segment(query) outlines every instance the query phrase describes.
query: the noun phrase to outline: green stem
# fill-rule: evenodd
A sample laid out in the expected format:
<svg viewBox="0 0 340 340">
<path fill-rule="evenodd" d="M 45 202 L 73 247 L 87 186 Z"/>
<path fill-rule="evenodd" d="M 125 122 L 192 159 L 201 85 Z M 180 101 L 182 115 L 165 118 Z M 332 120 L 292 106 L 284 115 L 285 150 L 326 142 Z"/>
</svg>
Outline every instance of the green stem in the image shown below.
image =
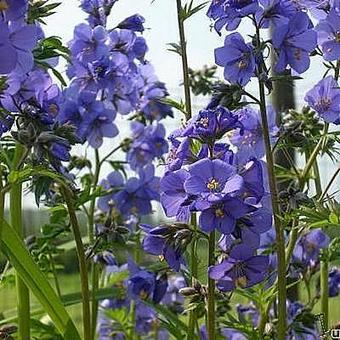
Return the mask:
<svg viewBox="0 0 340 340">
<path fill-rule="evenodd" d="M 208 291 L 207 322 L 207 326 L 208 340 L 214 340 L 216 339 L 215 334 L 215 281 L 208 276 Z M 210 233 L 209 238 L 209 248 L 208 263 L 209 267 L 214 265 L 215 263 L 215 231 L 214 231 Z"/>
<path fill-rule="evenodd" d="M 328 285 L 329 267 L 327 256 L 325 256 L 320 265 L 320 278 L 321 300 L 321 312 L 323 313 L 324 317 L 324 321 L 326 329 L 328 329 L 329 317 L 329 289 Z"/>
<path fill-rule="evenodd" d="M 74 207 L 75 205 L 73 194 L 68 187 L 62 186 L 62 193 L 66 203 L 69 215 L 71 225 L 73 230 L 76 246 L 77 253 L 79 264 L 80 276 L 81 282 L 82 300 L 83 320 L 84 340 L 90 340 L 92 331 L 91 326 L 90 301 L 90 295 L 88 283 L 88 275 L 85 254 L 84 248 L 81 237 L 80 228 Z"/>
<path fill-rule="evenodd" d="M 55 287 L 57 291 L 58 296 L 60 299 L 62 295 L 61 292 L 59 281 L 57 276 L 57 272 L 53 257 L 51 253 L 49 253 L 49 260 L 51 264 L 52 272 L 55 283 Z"/>
<path fill-rule="evenodd" d="M 191 286 L 194 287 L 198 272 L 198 267 L 196 251 L 197 245 L 197 241 L 196 239 L 192 241 L 191 246 L 191 272 L 190 270 L 191 276 Z M 188 329 L 188 333 L 187 338 L 188 340 L 196 338 L 195 337 L 195 330 L 197 318 L 197 312 L 195 309 L 190 311 Z M 197 221 L 196 214 L 193 213 L 191 217 L 191 224 L 195 231 L 196 229 L 197 231 Z"/>
<path fill-rule="evenodd" d="M 98 301 L 96 297 L 98 289 L 99 283 L 99 272 L 98 267 L 93 260 L 91 263 L 91 279 L 92 293 L 91 300 L 92 298 L 91 311 L 91 323 L 92 327 L 91 332 L 91 339 L 95 339 L 97 321 L 98 307 Z M 96 197 L 93 197 L 90 203 L 88 214 L 88 224 L 89 240 L 91 245 L 93 245 L 95 241 L 95 232 L 94 215 L 95 211 Z M 92 184 L 92 194 L 96 188 L 98 184 L 102 162 L 100 160 L 99 152 L 95 148 L 95 171 Z"/>
<path fill-rule="evenodd" d="M 316 193 L 318 198 L 320 198 L 322 194 L 322 188 L 320 175 L 318 163 L 316 160 L 315 163 L 313 165 L 314 178 Z"/>
<path fill-rule="evenodd" d="M 19 340 L 30 340 L 30 301 L 29 290 L 16 272 L 17 307 L 18 319 L 18 336 Z M 10 217 L 12 226 L 15 228 L 19 235 L 23 238 L 24 234 L 22 220 L 22 183 L 17 183 L 12 185 L 10 192 Z M 16 146 L 13 163 L 13 169 L 17 170 L 21 162 L 23 156 L 25 152 L 25 147 L 17 142 Z"/>
<path fill-rule="evenodd" d="M 337 177 L 340 173 L 340 167 L 338 167 L 338 168 L 334 173 L 332 177 L 326 187 L 319 199 L 319 202 L 323 202 L 322 201 L 327 194 L 329 190 L 333 184 Z"/>
<path fill-rule="evenodd" d="M 177 9 L 178 25 L 180 38 L 181 56 L 182 60 L 183 78 L 184 89 L 185 93 L 186 115 L 186 120 L 190 119 L 192 115 L 191 102 L 191 97 L 189 79 L 189 71 L 187 53 L 185 33 L 184 25 L 184 21 L 181 15 L 182 9 L 181 0 L 176 0 L 177 5 Z"/>
<path fill-rule="evenodd" d="M 280 212 L 278 201 L 278 196 L 275 172 L 275 167 L 274 158 L 270 142 L 270 136 L 267 115 L 266 106 L 265 89 L 264 84 L 259 78 L 258 85 L 259 83 L 260 103 L 260 110 L 262 122 L 263 133 L 266 155 L 268 173 L 268 177 L 271 196 L 272 207 L 274 218 L 274 222 L 276 234 L 276 239 L 278 263 L 278 282 L 277 280 L 278 288 L 278 340 L 284 340 L 286 333 L 286 275 L 285 252 L 285 246 L 284 231 L 281 225 Z M 260 31 L 258 25 L 256 28 L 257 46 L 259 47 L 261 43 L 260 38 Z M 262 68 L 260 65 L 259 69 L 259 73 L 262 74 Z"/>
</svg>

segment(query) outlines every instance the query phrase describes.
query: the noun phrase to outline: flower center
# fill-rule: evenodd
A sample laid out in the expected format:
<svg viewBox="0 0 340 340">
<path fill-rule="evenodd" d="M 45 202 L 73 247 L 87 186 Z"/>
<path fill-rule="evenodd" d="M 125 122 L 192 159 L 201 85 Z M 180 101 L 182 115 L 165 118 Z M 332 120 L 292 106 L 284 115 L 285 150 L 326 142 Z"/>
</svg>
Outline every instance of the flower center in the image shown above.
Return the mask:
<svg viewBox="0 0 340 340">
<path fill-rule="evenodd" d="M 236 275 L 235 276 L 235 285 L 242 288 L 246 287 L 248 280 L 247 276 L 246 275 L 245 266 L 244 262 L 239 262 L 235 264 L 234 271 Z"/>
<path fill-rule="evenodd" d="M 219 187 L 220 184 L 219 183 L 215 178 L 212 178 L 207 184 L 207 188 L 211 191 L 217 191 Z"/>
<path fill-rule="evenodd" d="M 225 214 L 224 213 L 223 209 L 221 208 L 217 208 L 215 211 L 215 216 L 218 218 L 223 218 Z"/>
<path fill-rule="evenodd" d="M 2 0 L 0 2 L 0 11 L 7 10 L 9 7 L 8 3 L 6 2 L 8 1 Z"/>
<path fill-rule="evenodd" d="M 295 48 L 294 55 L 295 59 L 299 60 L 300 61 L 302 56 L 302 52 L 301 49 L 297 48 L 296 50 Z"/>
<path fill-rule="evenodd" d="M 337 31 L 335 34 L 335 42 L 340 43 L 340 31 Z"/>
<path fill-rule="evenodd" d="M 324 111 L 328 110 L 331 104 L 331 99 L 326 97 L 323 97 L 319 99 L 315 105 L 317 111 Z"/>
<path fill-rule="evenodd" d="M 248 65 L 248 63 L 244 60 L 240 60 L 238 63 L 238 68 L 242 70 L 243 69 L 245 69 Z"/>
<path fill-rule="evenodd" d="M 205 117 L 206 118 L 200 118 L 197 123 L 200 125 L 201 125 L 205 128 L 208 128 L 209 124 L 209 118 Z"/>
</svg>

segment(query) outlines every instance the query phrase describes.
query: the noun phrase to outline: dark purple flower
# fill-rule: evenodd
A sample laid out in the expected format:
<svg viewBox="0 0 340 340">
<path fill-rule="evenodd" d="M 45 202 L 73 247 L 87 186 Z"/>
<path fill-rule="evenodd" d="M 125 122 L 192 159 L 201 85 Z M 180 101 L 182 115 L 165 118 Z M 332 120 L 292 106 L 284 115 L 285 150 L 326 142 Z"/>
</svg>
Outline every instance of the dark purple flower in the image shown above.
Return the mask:
<svg viewBox="0 0 340 340">
<path fill-rule="evenodd" d="M 215 61 L 217 65 L 224 67 L 224 78 L 228 81 L 233 84 L 239 84 L 244 87 L 250 80 L 254 73 L 256 65 L 255 58 L 253 52 L 253 48 L 251 44 L 246 44 L 242 36 L 238 33 L 234 33 L 229 35 L 225 38 L 224 46 L 219 48 L 215 49 Z"/>
<path fill-rule="evenodd" d="M 50 149 L 50 151 L 53 156 L 61 161 L 69 161 L 71 157 L 70 154 L 70 149 L 71 149 L 70 145 L 66 145 L 59 143 L 53 143 Z"/>
<path fill-rule="evenodd" d="M 117 136 L 119 132 L 117 127 L 113 122 L 116 116 L 116 112 L 112 107 L 106 106 L 104 102 L 98 101 L 94 101 L 90 106 L 86 108 L 82 114 L 83 119 L 80 123 L 78 134 L 81 139 L 84 140 L 86 139 L 93 148 L 99 148 L 103 143 L 103 137 L 109 137 L 111 138 Z"/>
<path fill-rule="evenodd" d="M 183 251 L 180 247 L 175 247 L 174 243 L 174 239 L 169 240 L 166 236 L 168 235 L 169 231 L 168 226 L 163 226 L 153 227 L 143 224 L 145 225 L 141 225 L 142 228 L 147 234 L 143 240 L 143 249 L 148 253 L 154 255 L 159 256 L 166 261 L 171 268 L 176 271 L 179 271 L 181 264 L 184 264 Z"/>
<path fill-rule="evenodd" d="M 210 232 L 216 229 L 223 234 L 230 234 L 234 231 L 236 224 L 236 220 L 244 216 L 248 213 L 254 210 L 254 207 L 246 204 L 239 199 L 235 198 L 227 198 L 219 203 L 212 205 L 210 208 L 203 210 L 200 216 L 199 221 L 202 230 L 206 232 Z"/>
<path fill-rule="evenodd" d="M 132 296 L 135 298 L 141 298 L 142 300 L 147 299 L 150 295 L 151 297 L 155 288 L 155 274 L 145 270 L 138 270 L 137 272 L 132 275 L 129 279 L 129 288 L 131 291 Z"/>
<path fill-rule="evenodd" d="M 93 27 L 99 25 L 105 26 L 106 24 L 107 18 L 109 15 L 113 6 L 118 0 L 81 0 L 81 4 L 80 6 L 83 10 L 85 12 L 89 14 L 88 21 Z"/>
<path fill-rule="evenodd" d="M 227 30 L 234 30 L 238 27 L 240 23 L 242 18 L 251 14 L 255 14 L 259 7 L 258 0 L 246 0 L 242 1 L 234 0 L 213 0 L 209 8 L 207 15 L 215 21 L 214 27 L 219 34 L 221 30 L 225 25 Z"/>
<path fill-rule="evenodd" d="M 254 158 L 252 158 L 240 169 L 239 173 L 242 177 L 244 181 L 244 186 L 243 188 L 245 193 L 244 196 L 249 198 L 250 197 L 255 198 L 255 203 L 257 203 L 264 197 L 265 191 L 263 180 L 263 169 L 265 165 L 264 162 L 258 160 Z"/>
<path fill-rule="evenodd" d="M 188 222 L 190 218 L 190 209 L 192 208 L 194 200 L 186 192 L 184 188 L 184 182 L 190 175 L 185 169 L 181 169 L 176 171 L 166 173 L 160 182 L 160 189 L 161 193 L 160 198 L 161 203 L 165 211 L 166 217 L 176 217 L 176 221 Z"/>
<path fill-rule="evenodd" d="M 321 249 L 329 246 L 330 240 L 329 236 L 320 229 L 315 229 L 300 237 L 294 249 L 293 254 L 293 262 L 300 264 L 304 267 L 309 266 L 315 266 L 318 261 L 319 254 Z"/>
<path fill-rule="evenodd" d="M 268 28 L 272 24 L 278 27 L 283 24 L 288 22 L 290 17 L 294 16 L 297 11 L 297 8 L 291 0 L 261 0 L 259 1 L 262 6 L 256 14 L 257 21 L 261 24 L 261 28 Z"/>
<path fill-rule="evenodd" d="M 129 151 L 127 154 L 127 160 L 133 170 L 138 169 L 152 162 L 156 158 L 161 158 L 168 150 L 168 145 L 165 139 L 165 130 L 164 126 L 160 123 L 155 123 L 151 125 L 145 125 L 139 122 L 135 121 L 131 123 L 132 135 L 132 143 Z"/>
<path fill-rule="evenodd" d="M 260 319 L 260 313 L 258 309 L 252 303 L 248 305 L 245 305 L 237 304 L 236 308 L 239 319 L 242 323 L 246 323 L 251 324 L 255 327 L 257 327 Z"/>
<path fill-rule="evenodd" d="M 236 154 L 237 162 L 240 164 L 244 164 L 253 158 L 262 158 L 265 154 L 264 138 L 263 136 L 262 123 L 260 113 L 250 107 L 246 107 L 236 112 L 239 116 L 239 120 L 243 127 L 243 130 L 235 130 L 231 138 L 231 143 L 238 147 L 238 151 Z M 276 112 L 270 107 L 267 108 L 268 123 L 270 131 L 271 143 L 275 142 L 278 130 L 276 122 Z"/>
<path fill-rule="evenodd" d="M 324 20 L 321 20 L 315 29 L 318 34 L 318 42 L 321 46 L 323 51 L 323 56 L 325 60 L 329 61 L 340 60 L 340 13 L 333 9 Z"/>
<path fill-rule="evenodd" d="M 135 14 L 125 19 L 116 26 L 121 29 L 126 29 L 131 30 L 137 32 L 142 32 L 144 31 L 144 27 L 143 25 L 145 21 L 144 17 L 138 14 Z"/>
<path fill-rule="evenodd" d="M 329 296 L 332 297 L 338 296 L 340 293 L 340 270 L 337 268 L 335 267 L 330 270 L 328 278 L 329 290 Z"/>
<path fill-rule="evenodd" d="M 275 29 L 273 34 L 272 41 L 274 46 L 278 51 L 279 57 L 275 68 L 277 72 L 283 72 L 288 65 L 298 73 L 303 73 L 309 68 L 310 62 L 309 53 L 315 49 L 317 45 L 317 33 L 312 29 L 311 22 L 307 14 L 303 12 L 297 12 L 289 21 L 289 22 Z"/>
<path fill-rule="evenodd" d="M 229 257 L 221 262 L 220 264 L 213 266 L 209 268 L 209 277 L 217 281 L 217 288 L 223 291 L 232 291 L 237 287 L 246 288 L 250 287 L 264 280 L 267 274 L 268 262 L 268 256 L 260 255 L 254 256 L 254 250 L 245 245 L 234 246 Z"/>
<path fill-rule="evenodd" d="M 233 129 L 238 128 L 242 129 L 242 125 L 238 121 L 238 116 L 234 114 L 222 106 L 218 106 L 216 109 L 201 110 L 199 114 L 192 118 L 184 129 L 181 135 L 200 139 L 204 141 L 211 141 L 219 139 L 223 137 L 225 133 Z"/>
<path fill-rule="evenodd" d="M 161 302 L 162 304 L 167 306 L 169 308 L 176 313 L 182 313 L 184 309 L 184 296 L 179 293 L 180 289 L 181 289 L 187 286 L 187 284 L 183 276 L 171 276 L 168 280 L 168 285 L 167 290 Z"/>
<path fill-rule="evenodd" d="M 129 178 L 125 185 L 124 190 L 120 191 L 116 196 L 117 204 L 118 208 L 123 215 L 138 214 L 141 216 L 146 215 L 151 213 L 152 209 L 151 201 L 155 200 L 159 200 L 159 178 L 154 176 L 154 167 L 151 165 L 149 165 L 144 168 L 139 170 L 138 174 L 140 178 L 133 177 Z"/>
<path fill-rule="evenodd" d="M 107 179 L 102 180 L 100 184 L 104 189 L 108 191 L 110 190 L 114 190 L 114 192 L 108 195 L 100 197 L 98 200 L 98 207 L 101 211 L 105 212 L 109 212 L 110 210 L 118 206 L 116 195 L 117 197 L 117 191 L 122 189 L 124 185 L 124 179 L 121 173 L 117 171 L 113 171 L 115 172 L 111 172 L 108 176 Z"/>
<path fill-rule="evenodd" d="M 313 89 L 306 93 L 305 100 L 325 121 L 329 123 L 340 124 L 340 90 L 336 81 L 332 76 L 328 76 L 320 81 L 315 85 Z"/>
</svg>

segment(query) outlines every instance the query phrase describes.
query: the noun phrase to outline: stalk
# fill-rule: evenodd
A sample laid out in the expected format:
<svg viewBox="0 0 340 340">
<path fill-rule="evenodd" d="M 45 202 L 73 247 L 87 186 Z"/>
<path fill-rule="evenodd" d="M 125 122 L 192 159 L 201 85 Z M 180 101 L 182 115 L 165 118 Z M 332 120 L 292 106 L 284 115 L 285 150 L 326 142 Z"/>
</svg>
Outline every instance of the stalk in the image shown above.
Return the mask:
<svg viewBox="0 0 340 340">
<path fill-rule="evenodd" d="M 214 340 L 216 339 L 215 334 L 215 281 L 208 276 L 208 303 L 207 322 L 207 326 L 208 340 Z M 215 231 L 212 231 L 209 236 L 209 250 L 208 265 L 211 266 L 215 264 Z"/>
<path fill-rule="evenodd" d="M 72 192 L 70 192 L 69 188 L 63 185 L 62 189 L 62 193 L 66 203 L 70 219 L 70 221 L 73 231 L 76 244 L 77 253 L 79 264 L 82 298 L 83 322 L 84 340 L 91 340 L 91 325 L 90 302 L 90 295 L 88 283 L 88 273 L 86 263 L 85 252 L 81 237 L 80 229 L 74 207 L 74 200 L 72 196 Z"/>
<path fill-rule="evenodd" d="M 197 242 L 196 240 L 193 240 L 191 244 L 191 254 L 190 259 L 191 257 L 191 286 L 194 287 L 195 281 L 197 277 L 198 271 L 198 266 L 196 254 Z M 190 313 L 189 318 L 188 331 L 188 335 L 187 339 L 194 339 L 195 337 L 195 329 L 197 318 L 197 311 L 195 310 L 191 310 Z M 191 224 L 196 231 L 197 228 L 197 222 L 196 215 L 193 213 L 191 217 Z"/>
<path fill-rule="evenodd" d="M 177 8 L 178 29 L 179 29 L 180 42 L 182 65 L 183 79 L 185 100 L 186 114 L 186 122 L 192 117 L 191 96 L 189 80 L 189 71 L 188 62 L 185 33 L 184 21 L 181 15 L 182 9 L 181 0 L 176 0 Z M 193 287 L 195 282 L 195 278 L 197 278 L 197 269 L 198 265 L 196 256 L 197 248 L 197 242 L 193 241 L 191 244 L 191 286 Z M 187 339 L 191 340 L 195 338 L 195 329 L 197 321 L 197 313 L 195 310 L 191 310 L 189 315 L 189 319 Z M 191 219 L 191 223 L 194 228 L 197 229 L 197 222 L 196 215 L 192 213 Z"/>
<path fill-rule="evenodd" d="M 99 274 L 98 267 L 94 261 L 91 261 L 91 287 L 92 285 L 91 298 L 92 302 L 91 307 L 91 339 L 93 340 L 95 339 L 97 319 L 98 309 L 98 301 L 96 297 L 99 285 Z M 95 241 L 95 235 L 94 218 L 96 198 L 94 196 L 90 203 L 88 218 L 88 224 L 89 240 L 91 245 L 93 245 Z M 92 186 L 92 192 L 95 190 L 98 184 L 99 177 L 100 173 L 101 165 L 98 149 L 95 149 L 95 171 Z"/>
<path fill-rule="evenodd" d="M 16 272 L 17 307 L 18 319 L 18 336 L 19 340 L 30 340 L 30 301 L 29 290 Z M 10 217 L 11 223 L 21 238 L 23 238 L 24 234 L 22 220 L 22 183 L 17 183 L 12 185 L 10 192 Z M 13 169 L 17 170 L 20 165 L 22 158 L 25 153 L 25 149 L 22 144 L 17 143 L 16 146 L 13 163 Z"/>
<path fill-rule="evenodd" d="M 273 211 L 276 236 L 278 263 L 278 282 L 277 280 L 278 288 L 278 340 L 284 340 L 286 332 L 286 275 L 285 252 L 285 248 L 284 231 L 281 224 L 280 215 L 280 211 L 278 201 L 278 196 L 274 165 L 275 166 L 273 154 L 271 149 L 269 129 L 266 108 L 266 103 L 264 83 L 259 78 L 260 108 L 264 140 L 266 155 L 268 174 L 269 185 L 271 194 L 272 209 Z M 256 24 L 256 29 L 257 45 L 260 46 L 260 31 L 258 26 Z M 259 72 L 261 75 L 262 69 L 260 65 Z"/>
<path fill-rule="evenodd" d="M 320 265 L 320 277 L 321 299 L 321 311 L 324 317 L 324 322 L 326 329 L 328 329 L 329 317 L 329 287 L 328 282 L 329 268 L 328 255 L 328 251 L 324 249 L 324 255 Z"/>
<path fill-rule="evenodd" d="M 182 9 L 181 0 L 176 0 L 177 4 L 177 8 L 178 24 L 180 38 L 181 56 L 182 60 L 183 78 L 184 89 L 185 93 L 186 115 L 186 119 L 188 120 L 191 118 L 192 114 L 191 103 L 191 99 L 189 79 L 189 71 L 187 54 L 186 43 L 184 24 L 184 21 L 181 15 Z"/>
</svg>

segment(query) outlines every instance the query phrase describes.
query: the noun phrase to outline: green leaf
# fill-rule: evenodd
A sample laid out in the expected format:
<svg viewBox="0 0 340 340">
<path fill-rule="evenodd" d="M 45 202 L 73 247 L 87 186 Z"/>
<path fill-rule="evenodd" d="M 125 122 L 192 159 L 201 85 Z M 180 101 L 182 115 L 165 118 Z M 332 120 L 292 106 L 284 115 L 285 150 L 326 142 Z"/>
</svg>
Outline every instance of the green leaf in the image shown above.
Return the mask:
<svg viewBox="0 0 340 340">
<path fill-rule="evenodd" d="M 54 323 L 59 332 L 63 335 L 64 339 L 80 340 L 79 334 L 72 320 L 63 305 L 46 278 L 32 258 L 16 231 L 5 221 L 3 221 L 3 230 L 1 243 L 1 247 L 20 276 L 23 281 L 39 301 Z"/>
</svg>

